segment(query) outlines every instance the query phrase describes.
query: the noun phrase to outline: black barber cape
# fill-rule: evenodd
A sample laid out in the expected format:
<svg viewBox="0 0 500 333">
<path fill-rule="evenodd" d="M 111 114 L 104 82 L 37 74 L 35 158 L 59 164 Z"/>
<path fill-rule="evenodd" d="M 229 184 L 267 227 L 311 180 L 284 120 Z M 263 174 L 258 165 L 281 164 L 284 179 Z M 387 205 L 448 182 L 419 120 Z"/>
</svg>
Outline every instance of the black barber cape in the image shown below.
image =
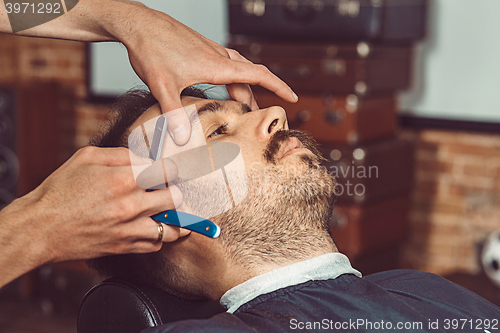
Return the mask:
<svg viewBox="0 0 500 333">
<path fill-rule="evenodd" d="M 234 332 L 293 332 L 297 331 L 318 332 L 336 331 L 343 332 L 500 332 L 500 308 L 464 288 L 434 274 L 409 270 L 394 270 L 371 275 L 361 278 L 351 274 L 343 274 L 334 279 L 309 281 L 280 289 L 261 295 L 242 305 L 233 313 L 221 313 L 209 319 L 181 321 L 141 331 L 145 333 L 182 332 L 215 332 L 219 333 Z"/>
</svg>

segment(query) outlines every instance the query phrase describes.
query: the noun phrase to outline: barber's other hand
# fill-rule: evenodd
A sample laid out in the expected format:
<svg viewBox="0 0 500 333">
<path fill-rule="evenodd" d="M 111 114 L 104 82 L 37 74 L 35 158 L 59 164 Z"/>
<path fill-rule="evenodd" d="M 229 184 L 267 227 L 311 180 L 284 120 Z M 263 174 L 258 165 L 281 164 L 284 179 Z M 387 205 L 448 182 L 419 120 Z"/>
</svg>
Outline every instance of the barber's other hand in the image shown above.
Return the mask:
<svg viewBox="0 0 500 333">
<path fill-rule="evenodd" d="M 131 167 L 131 157 L 137 157 L 133 164 L 145 163 L 142 159 L 132 154 L 126 148 L 106 148 L 86 147 L 81 149 L 62 166 L 51 175 L 36 189 L 25 197 L 30 201 L 31 210 L 35 213 L 33 226 L 25 226 L 31 232 L 25 240 L 29 242 L 44 241 L 49 254 L 48 261 L 56 261 L 74 259 L 86 259 L 111 254 L 152 252 L 161 249 L 162 242 L 156 242 L 159 233 L 157 224 L 149 216 L 170 209 L 175 209 L 174 202 L 178 204 L 182 201 L 182 194 L 178 188 L 173 187 L 148 193 L 136 185 Z M 164 225 L 163 241 L 170 242 L 188 234 L 189 231 L 175 227 Z M 176 177 L 175 163 L 174 168 L 170 170 L 172 179 Z"/>
<path fill-rule="evenodd" d="M 117 36 L 127 47 L 131 64 L 138 75 L 148 86 L 153 94 L 159 102 L 162 111 L 169 120 L 169 131 L 174 135 L 174 139 L 177 144 L 183 144 L 187 142 L 190 136 L 190 124 L 180 101 L 180 94 L 184 88 L 195 84 L 204 83 L 219 85 L 227 85 L 229 94 L 237 101 L 248 104 L 253 110 L 258 108 L 248 83 L 263 86 L 289 102 L 294 102 L 298 99 L 289 87 L 264 66 L 251 63 L 236 51 L 227 49 L 208 39 L 164 13 L 152 10 L 146 7 L 137 6 L 137 12 L 136 19 L 132 22 L 128 22 L 128 34 Z"/>
</svg>

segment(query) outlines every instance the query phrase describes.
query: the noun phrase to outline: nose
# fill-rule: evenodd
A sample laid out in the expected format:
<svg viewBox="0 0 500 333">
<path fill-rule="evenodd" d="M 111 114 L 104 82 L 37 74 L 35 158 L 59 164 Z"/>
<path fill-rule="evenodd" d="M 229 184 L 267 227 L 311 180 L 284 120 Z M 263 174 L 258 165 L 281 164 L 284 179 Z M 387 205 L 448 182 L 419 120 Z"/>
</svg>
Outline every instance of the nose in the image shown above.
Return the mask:
<svg viewBox="0 0 500 333">
<path fill-rule="evenodd" d="M 281 107 L 277 106 L 272 107 L 251 112 L 258 113 L 259 121 L 256 127 L 256 137 L 260 140 L 264 141 L 268 141 L 277 131 L 281 130 L 288 129 L 286 114 L 285 110 Z"/>
</svg>

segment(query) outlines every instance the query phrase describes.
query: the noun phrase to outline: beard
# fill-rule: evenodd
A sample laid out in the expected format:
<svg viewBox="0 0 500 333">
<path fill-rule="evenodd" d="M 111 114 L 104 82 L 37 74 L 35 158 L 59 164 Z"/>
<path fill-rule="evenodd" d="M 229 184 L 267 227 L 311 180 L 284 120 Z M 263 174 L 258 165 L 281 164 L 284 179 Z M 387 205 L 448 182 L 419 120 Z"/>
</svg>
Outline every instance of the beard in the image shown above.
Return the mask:
<svg viewBox="0 0 500 333">
<path fill-rule="evenodd" d="M 176 184 L 183 193 L 183 204 L 179 210 L 203 217 L 215 216 L 209 219 L 221 227 L 221 233 L 218 239 L 228 258 L 234 263 L 250 269 L 265 264 L 284 264 L 307 259 L 319 252 L 333 252 L 335 248 L 328 224 L 336 197 L 335 192 L 336 182 L 319 163 L 323 158 L 320 154 L 315 141 L 303 132 L 291 130 L 287 131 L 283 130 L 274 134 L 263 153 L 265 161 L 269 164 L 263 169 L 249 171 L 246 175 L 246 180 L 232 186 L 230 191 L 247 191 L 246 197 L 231 209 L 214 216 L 214 205 L 231 204 L 231 199 L 225 193 L 226 187 L 216 186 L 205 180 L 197 179 Z M 147 275 L 139 278 L 169 293 L 187 299 L 201 299 L 209 297 L 201 283 L 194 283 L 187 273 L 170 260 L 168 252 L 160 252 L 134 256 L 141 258 L 140 263 Z M 287 164 L 280 163 L 277 158 L 281 145 L 292 137 L 297 137 L 313 154 L 303 154 L 287 158 Z"/>
<path fill-rule="evenodd" d="M 311 256 L 315 250 L 320 251 L 335 248 L 330 234 L 328 224 L 336 197 L 335 192 L 336 182 L 320 164 L 323 159 L 319 151 L 317 143 L 305 133 L 293 130 L 281 130 L 274 134 L 263 153 L 267 166 L 263 169 L 248 171 L 245 182 L 231 185 L 231 191 L 241 193 L 246 190 L 247 196 L 232 208 L 214 216 L 214 207 L 218 205 L 230 205 L 231 198 L 224 194 L 227 188 L 214 186 L 209 183 L 201 181 L 193 181 L 177 184 L 184 195 L 184 203 L 193 209 L 187 209 L 189 213 L 208 218 L 221 227 L 220 241 L 227 254 L 234 262 L 247 267 L 253 267 L 264 263 L 281 264 L 292 261 L 302 260 Z M 299 139 L 304 146 L 311 151 L 312 155 L 308 153 L 287 157 L 287 163 L 281 163 L 277 158 L 280 147 L 292 137 Z"/>
</svg>

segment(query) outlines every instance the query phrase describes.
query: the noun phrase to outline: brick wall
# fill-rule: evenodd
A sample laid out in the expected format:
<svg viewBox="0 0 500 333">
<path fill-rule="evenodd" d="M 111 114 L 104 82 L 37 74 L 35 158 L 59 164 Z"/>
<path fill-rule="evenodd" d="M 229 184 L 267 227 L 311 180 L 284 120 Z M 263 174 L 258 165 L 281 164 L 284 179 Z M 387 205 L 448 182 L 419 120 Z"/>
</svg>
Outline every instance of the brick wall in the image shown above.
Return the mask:
<svg viewBox="0 0 500 333">
<path fill-rule="evenodd" d="M 37 38 L 31 38 L 4 34 L 0 34 L 0 86 L 18 87 L 34 81 L 43 82 L 59 82 L 70 90 L 73 98 L 69 99 L 73 105 L 63 105 L 66 115 L 67 135 L 65 135 L 65 149 L 61 157 L 61 163 L 66 159 L 77 149 L 86 145 L 90 136 L 98 129 L 98 125 L 106 116 L 108 106 L 91 104 L 85 101 L 87 96 L 86 81 L 86 50 L 85 43 Z"/>
<path fill-rule="evenodd" d="M 85 44 L 77 42 L 24 37 L 4 34 L 0 34 L 0 84 L 5 85 L 19 85 L 33 80 L 40 81 L 57 81 L 73 87 L 78 98 L 84 98 L 86 94 L 85 83 Z"/>
<path fill-rule="evenodd" d="M 490 232 L 500 227 L 500 135 L 429 130 L 413 133 L 417 140 L 415 185 L 410 215 L 411 227 L 411 234 L 404 252 L 403 263 L 405 267 L 429 271 L 442 275 L 455 271 L 476 273 L 481 269 L 478 262 L 479 254 L 479 245 Z"/>
<path fill-rule="evenodd" d="M 410 217 L 411 223 L 411 234 L 405 247 L 402 266 L 444 274 L 458 270 L 476 273 L 479 269 L 477 261 L 477 246 L 489 232 L 500 227 L 500 135 L 492 135 L 428 130 L 419 132 L 407 132 L 417 138 L 415 189 Z M 98 128 L 99 121 L 106 117 L 107 106 L 86 103 L 86 63 L 85 44 L 76 42 L 29 38 L 0 34 L 0 85 L 14 86 L 35 80 L 42 81 L 57 81 L 72 88 L 76 96 L 75 107 L 68 111 L 73 113 L 72 121 L 68 121 L 68 132 L 72 137 L 68 140 L 67 157 L 77 149 L 87 144 L 88 139 Z"/>
</svg>

